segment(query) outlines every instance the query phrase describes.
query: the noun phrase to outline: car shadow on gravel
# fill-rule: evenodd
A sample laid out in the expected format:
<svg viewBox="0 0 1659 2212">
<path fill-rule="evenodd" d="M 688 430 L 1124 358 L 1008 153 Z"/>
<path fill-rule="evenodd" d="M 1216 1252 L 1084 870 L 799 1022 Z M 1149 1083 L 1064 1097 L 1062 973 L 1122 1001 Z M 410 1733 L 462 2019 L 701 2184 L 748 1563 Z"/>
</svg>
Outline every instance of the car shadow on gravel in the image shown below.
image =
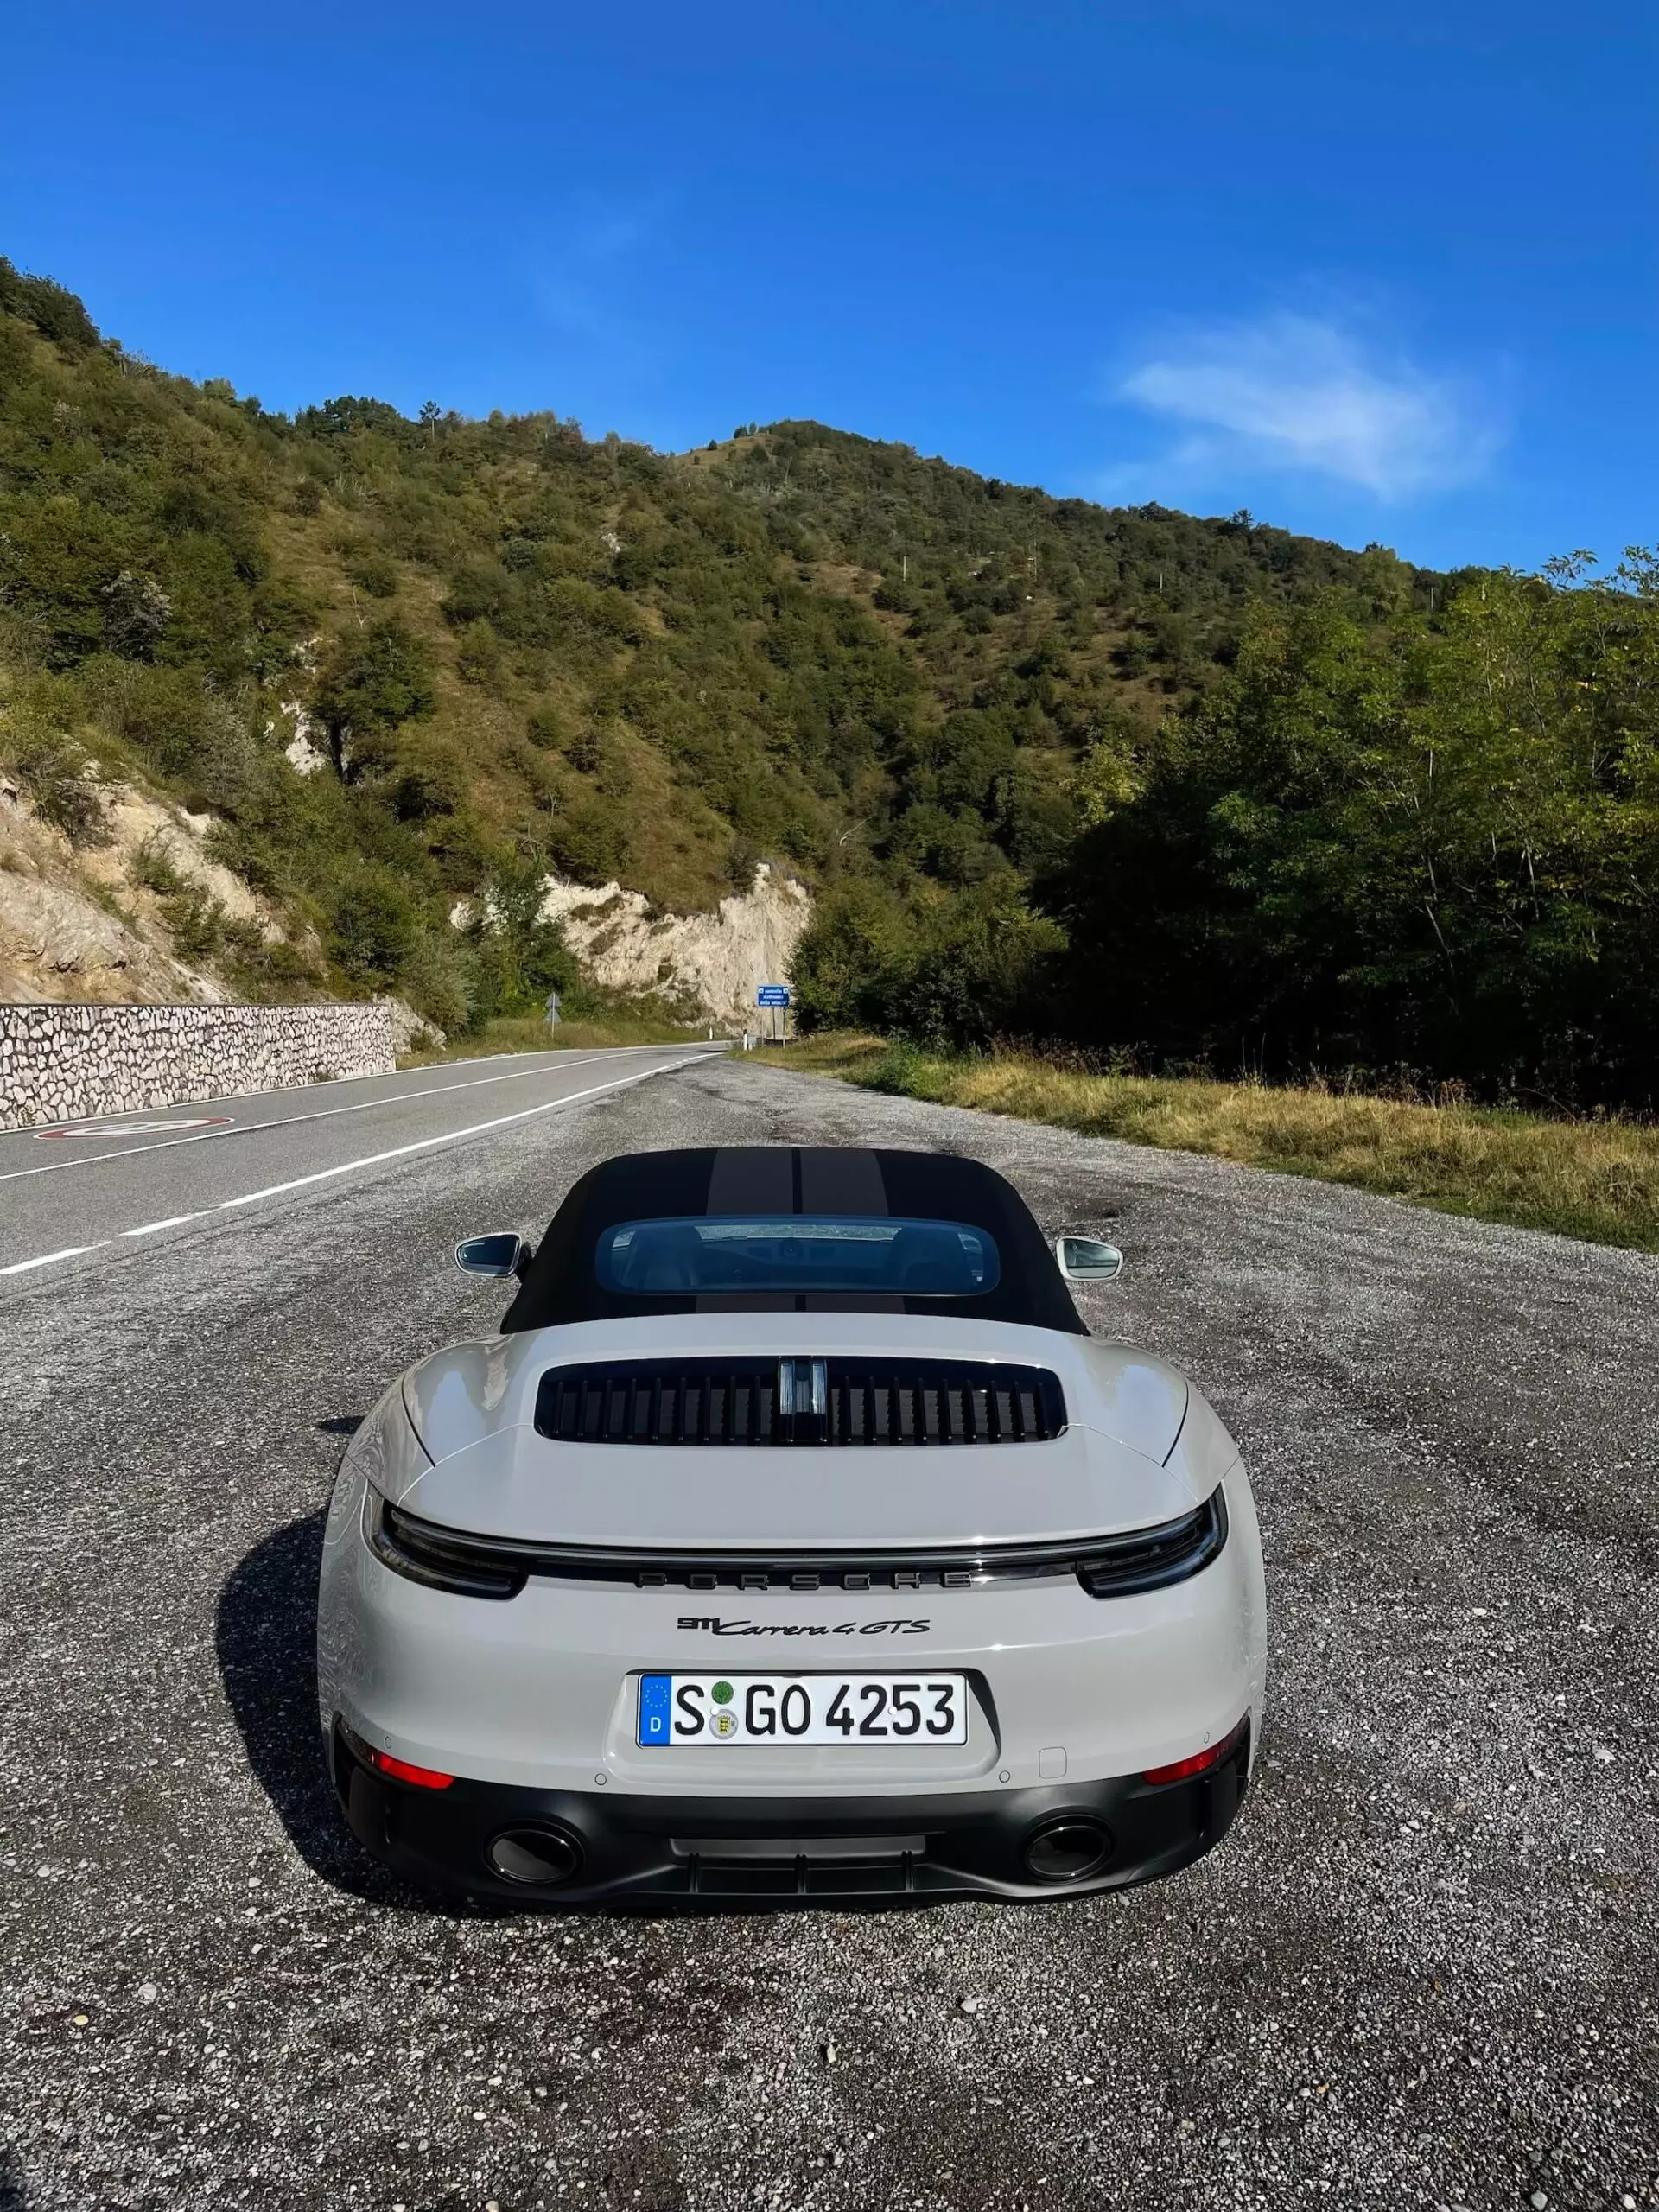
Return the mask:
<svg viewBox="0 0 1659 2212">
<path fill-rule="evenodd" d="M 220 1676 L 255 1778 L 273 1804 L 295 1848 L 312 1871 L 335 1888 L 369 1901 L 410 1911 L 454 1915 L 397 1880 L 362 1850 L 343 1820 L 326 1767 L 315 1703 L 315 1612 L 326 1513 L 319 1511 L 273 1530 L 243 1557 L 226 1581 L 216 1610 L 216 1651 Z"/>
<path fill-rule="evenodd" d="M 345 1822 L 327 1770 L 315 1703 L 315 1614 L 326 1512 L 321 1510 L 275 1529 L 245 1554 L 225 1582 L 216 1611 L 216 1649 L 219 1673 L 254 1777 L 272 1803 L 296 1851 L 314 1872 L 337 1890 L 372 1904 L 413 1915 L 455 1920 L 493 1917 L 499 1909 L 486 1904 L 445 1901 L 405 1884 L 363 1850 Z M 769 1918 L 799 1907 L 704 1900 L 697 1917 Z M 916 1909 L 918 1900 L 875 1898 L 838 1901 L 834 1910 L 844 1916 L 870 1916 Z M 655 1917 L 664 1909 L 647 1905 L 620 1908 L 628 1916 Z M 0 2212 L 14 2212 L 3 2192 L 5 2168 L 0 2162 Z M 592 1917 L 607 1916 L 601 1906 L 591 1909 Z"/>
</svg>

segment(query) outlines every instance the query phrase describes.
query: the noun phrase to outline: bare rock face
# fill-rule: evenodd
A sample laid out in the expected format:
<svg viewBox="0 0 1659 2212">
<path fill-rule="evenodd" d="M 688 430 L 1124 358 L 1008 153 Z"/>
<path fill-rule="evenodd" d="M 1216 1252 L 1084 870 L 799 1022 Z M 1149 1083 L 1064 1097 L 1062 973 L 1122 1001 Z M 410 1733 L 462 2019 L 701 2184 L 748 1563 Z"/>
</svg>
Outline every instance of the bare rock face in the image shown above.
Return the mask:
<svg viewBox="0 0 1659 2212">
<path fill-rule="evenodd" d="M 124 972 L 143 950 L 134 935 L 116 918 L 72 890 L 35 878 L 13 879 L 0 910 L 0 957 L 32 963 L 60 975 L 76 974 L 86 981 L 103 972 Z"/>
<path fill-rule="evenodd" d="M 161 944 L 99 901 L 88 878 L 75 867 L 63 838 L 30 817 L 15 790 L 0 786 L 0 1002 L 83 1001 L 93 1003 L 213 1001 L 224 996 L 213 982 L 173 959 Z"/>
<path fill-rule="evenodd" d="M 593 979 L 607 987 L 632 991 L 661 991 L 693 999 L 709 1018 L 731 1028 L 753 1026 L 758 987 L 786 981 L 797 945 L 810 918 L 810 898 L 804 885 L 763 862 L 759 865 L 750 891 L 722 899 L 715 913 L 657 914 L 643 895 L 612 883 L 596 889 L 548 877 L 542 912 L 563 922 L 566 941 Z"/>
<path fill-rule="evenodd" d="M 83 893 L 67 886 L 8 871 L 0 874 L 0 1001 L 73 1000 L 100 1003 L 138 1002 L 163 1003 L 186 998 L 206 1001 L 221 995 L 209 981 L 185 969 Z"/>
<path fill-rule="evenodd" d="M 207 858 L 202 845 L 213 818 L 164 805 L 135 787 L 111 786 L 106 821 L 110 843 L 78 856 L 81 874 L 124 896 L 131 893 L 141 855 L 149 851 L 166 861 L 181 880 L 211 899 L 232 918 L 256 922 L 268 936 L 276 934 L 269 912 L 245 882 L 231 870 Z"/>
<path fill-rule="evenodd" d="M 162 902 L 145 885 L 148 861 L 163 861 L 175 880 L 234 919 L 254 923 L 269 940 L 282 934 L 272 912 L 236 874 L 209 858 L 204 846 L 212 819 L 166 805 L 137 787 L 115 783 L 105 787 L 105 842 L 76 849 L 60 831 L 35 817 L 16 785 L 0 779 L 0 1003 L 83 1001 L 101 1004 L 224 1003 L 228 995 L 215 979 L 174 957 Z"/>
<path fill-rule="evenodd" d="M 441 1048 L 447 1040 L 447 1033 L 442 1027 L 420 1014 L 407 1002 L 392 995 L 373 1000 L 374 1006 L 384 1010 L 389 1023 L 394 1052 L 400 1058 L 414 1049 Z"/>
</svg>

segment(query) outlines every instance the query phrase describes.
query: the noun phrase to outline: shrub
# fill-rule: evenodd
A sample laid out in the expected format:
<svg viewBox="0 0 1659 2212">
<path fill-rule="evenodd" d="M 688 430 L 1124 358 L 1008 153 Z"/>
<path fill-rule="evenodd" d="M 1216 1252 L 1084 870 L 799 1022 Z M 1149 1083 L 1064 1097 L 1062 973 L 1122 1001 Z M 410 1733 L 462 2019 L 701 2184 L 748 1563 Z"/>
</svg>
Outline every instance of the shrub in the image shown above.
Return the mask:
<svg viewBox="0 0 1659 2212">
<path fill-rule="evenodd" d="M 756 870 L 763 855 L 747 839 L 734 838 L 722 865 L 721 874 L 728 885 L 740 894 L 747 894 L 753 887 Z"/>
<path fill-rule="evenodd" d="M 233 812 L 243 801 L 256 769 L 256 745 L 251 725 L 251 701 L 230 693 L 192 671 L 129 661 L 105 654 L 90 664 L 84 682 L 99 720 L 111 736 L 139 754 L 149 772 L 174 785 L 187 806 Z"/>
<path fill-rule="evenodd" d="M 527 734 L 533 744 L 544 749 L 552 750 L 563 749 L 569 741 L 569 726 L 565 717 L 552 702 L 543 701 L 531 709 L 526 718 Z"/>
<path fill-rule="evenodd" d="M 399 992 L 419 1014 L 449 1033 L 460 1030 L 468 1022 L 471 971 L 467 946 L 447 924 L 426 922 L 415 931 L 404 957 L 398 983 Z"/>
<path fill-rule="evenodd" d="M 222 942 L 217 959 L 221 972 L 243 997 L 255 1001 L 290 1001 L 308 995 L 317 988 L 321 980 L 314 964 L 301 948 L 281 938 L 269 938 L 257 922 L 250 918 L 224 917 L 222 923 Z"/>
<path fill-rule="evenodd" d="M 501 640 L 493 625 L 484 618 L 470 622 L 461 633 L 456 653 L 456 669 L 461 681 L 498 693 L 505 685 L 506 669 Z"/>
<path fill-rule="evenodd" d="M 197 753 L 207 715 L 207 693 L 200 677 L 190 671 L 137 664 L 105 655 L 90 663 L 84 680 L 98 720 L 111 735 L 140 754 L 149 770 L 168 779 L 185 770 Z"/>
<path fill-rule="evenodd" d="M 189 965 L 197 966 L 214 957 L 223 946 L 227 918 L 218 901 L 195 887 L 187 886 L 173 895 L 162 899 L 160 903 L 178 957 Z"/>
<path fill-rule="evenodd" d="M 103 589 L 105 639 L 110 652 L 124 658 L 145 660 L 151 658 L 172 615 L 172 601 L 153 578 L 124 569 Z"/>
<path fill-rule="evenodd" d="M 128 868 L 130 880 L 162 898 L 175 896 L 186 889 L 186 880 L 180 873 L 158 833 L 152 832 L 137 849 Z"/>
<path fill-rule="evenodd" d="M 269 842 L 247 823 L 217 821 L 207 830 L 203 842 L 207 858 L 239 875 L 251 889 L 269 898 L 281 898 L 284 887 L 284 872 L 280 856 Z"/>
<path fill-rule="evenodd" d="M 1052 987 L 1052 975 L 1067 942 L 1062 929 L 1027 909 L 1011 871 L 948 899 L 909 909 L 872 884 L 846 886 L 823 902 L 797 952 L 793 970 L 804 1023 L 809 1027 L 874 1027 L 951 1046 L 980 1044 L 1040 1015 Z"/>
<path fill-rule="evenodd" d="M 431 715 L 435 704 L 432 650 L 399 616 L 393 615 L 359 632 L 336 639 L 323 658 L 314 684 L 312 707 L 325 729 L 336 766 L 345 772 L 378 763 L 385 735 L 405 723 Z"/>
<path fill-rule="evenodd" d="M 107 803 L 86 750 L 60 725 L 59 717 L 70 709 L 64 679 L 43 678 L 13 699 L 0 715 L 0 763 L 13 773 L 37 816 L 64 833 L 74 845 L 92 846 L 108 842 Z"/>
<path fill-rule="evenodd" d="M 546 835 L 550 856 L 559 872 L 585 885 L 598 886 L 615 879 L 626 865 L 629 846 L 626 830 L 613 812 L 598 804 L 578 802 L 554 817 Z"/>
<path fill-rule="evenodd" d="M 400 878 L 388 868 L 370 863 L 359 868 L 336 894 L 329 918 L 330 951 L 341 969 L 353 983 L 384 990 L 396 982 L 413 948 L 420 925 L 419 912 Z"/>
<path fill-rule="evenodd" d="M 340 548 L 340 564 L 350 582 L 374 598 L 389 599 L 396 595 L 400 575 L 397 564 L 381 548 L 359 541 L 349 541 Z"/>
<path fill-rule="evenodd" d="M 1066 947 L 1065 932 L 1055 924 L 1029 912 L 1012 876 L 1005 874 L 951 900 L 922 935 L 912 958 L 892 980 L 888 993 L 888 1019 L 893 1027 L 926 1041 L 982 1045 L 1028 1020 L 1039 1027 L 1053 988 L 1052 976 Z"/>
<path fill-rule="evenodd" d="M 474 900 L 467 935 L 470 953 L 469 1016 L 472 1026 L 498 1016 L 540 1012 L 550 989 L 567 996 L 580 985 L 580 970 L 564 943 L 559 925 L 543 917 L 543 881 L 540 867 L 529 860 L 500 858 Z"/>
<path fill-rule="evenodd" d="M 10 260 L 0 256 L 0 312 L 15 315 L 32 323 L 41 334 L 68 350 L 84 352 L 98 347 L 100 334 L 79 296 L 49 279 L 21 272 Z"/>
</svg>

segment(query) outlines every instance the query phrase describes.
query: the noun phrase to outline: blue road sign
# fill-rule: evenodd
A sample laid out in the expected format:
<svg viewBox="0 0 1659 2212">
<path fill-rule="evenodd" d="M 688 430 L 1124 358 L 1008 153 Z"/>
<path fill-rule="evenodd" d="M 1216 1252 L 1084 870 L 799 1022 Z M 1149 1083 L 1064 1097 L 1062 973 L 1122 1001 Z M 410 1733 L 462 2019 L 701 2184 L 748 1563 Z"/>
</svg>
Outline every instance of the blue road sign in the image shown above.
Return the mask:
<svg viewBox="0 0 1659 2212">
<path fill-rule="evenodd" d="M 761 1007 L 788 1007 L 791 1002 L 790 989 L 784 985 L 761 985 L 757 991 L 757 1004 Z"/>
</svg>

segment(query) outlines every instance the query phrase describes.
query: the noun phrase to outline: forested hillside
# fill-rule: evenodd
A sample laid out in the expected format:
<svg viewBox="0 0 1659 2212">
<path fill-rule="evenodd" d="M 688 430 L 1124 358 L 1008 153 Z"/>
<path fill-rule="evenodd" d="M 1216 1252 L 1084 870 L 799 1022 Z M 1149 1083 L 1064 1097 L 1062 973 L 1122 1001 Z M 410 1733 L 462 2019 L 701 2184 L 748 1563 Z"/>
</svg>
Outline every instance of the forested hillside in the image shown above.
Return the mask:
<svg viewBox="0 0 1659 2212">
<path fill-rule="evenodd" d="M 1151 1062 L 1393 1067 L 1575 1099 L 1645 1097 L 1653 1083 L 1654 685 L 1659 658 L 1653 571 L 1637 560 L 1612 579 L 1426 575 L 1378 548 L 1357 555 L 1255 524 L 1055 499 L 814 424 L 784 423 L 671 457 L 545 416 L 476 421 L 344 397 L 284 417 L 229 387 L 171 378 L 101 337 L 73 296 L 0 262 L 0 763 L 72 837 L 100 836 L 100 784 L 135 773 L 213 820 L 208 845 L 283 917 L 281 938 L 236 924 L 175 885 L 168 911 L 183 940 L 250 995 L 395 988 L 448 1027 L 528 1003 L 569 962 L 536 913 L 544 873 L 623 880 L 666 907 L 707 907 L 766 858 L 798 872 L 818 902 L 796 973 L 807 1014 L 973 1041 L 997 1033 L 1058 1036 Z"/>
</svg>

